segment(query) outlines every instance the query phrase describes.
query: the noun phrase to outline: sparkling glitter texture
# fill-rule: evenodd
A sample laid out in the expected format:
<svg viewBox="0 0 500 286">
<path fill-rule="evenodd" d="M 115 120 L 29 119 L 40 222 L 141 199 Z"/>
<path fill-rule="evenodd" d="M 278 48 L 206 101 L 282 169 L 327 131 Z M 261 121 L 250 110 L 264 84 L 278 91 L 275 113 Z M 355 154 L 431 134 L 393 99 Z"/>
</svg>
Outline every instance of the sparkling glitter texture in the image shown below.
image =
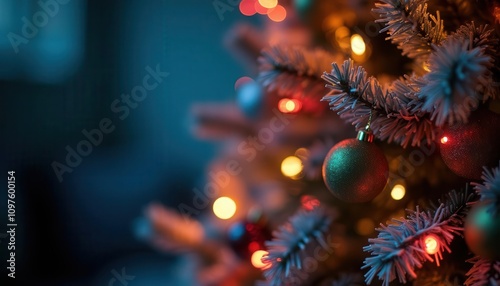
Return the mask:
<svg viewBox="0 0 500 286">
<path fill-rule="evenodd" d="M 366 202 L 371 200 L 377 196 L 384 188 L 386 184 L 388 176 L 388 163 L 382 151 L 373 143 L 358 140 L 353 138 L 344 140 L 335 145 L 328 153 L 323 164 L 322 173 L 324 181 L 329 190 L 338 198 L 344 201 L 354 203 Z"/>
<path fill-rule="evenodd" d="M 441 156 L 446 165 L 457 175 L 470 179 L 480 179 L 482 174 L 483 166 L 492 167 L 499 163 L 500 157 L 500 135 L 498 131 L 500 124 L 500 115 L 487 110 L 482 111 L 472 115 L 468 124 L 460 124 L 445 128 L 442 138 L 446 137 L 446 140 L 441 140 L 440 148 L 441 152 Z"/>
</svg>

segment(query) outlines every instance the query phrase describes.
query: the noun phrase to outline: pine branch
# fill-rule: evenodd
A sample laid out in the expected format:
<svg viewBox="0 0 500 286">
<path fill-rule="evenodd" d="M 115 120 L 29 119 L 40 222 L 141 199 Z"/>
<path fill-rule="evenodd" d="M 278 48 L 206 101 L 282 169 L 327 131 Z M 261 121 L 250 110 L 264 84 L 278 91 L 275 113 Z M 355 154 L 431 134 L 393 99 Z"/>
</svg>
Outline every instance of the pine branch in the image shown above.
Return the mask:
<svg viewBox="0 0 500 286">
<path fill-rule="evenodd" d="M 316 100 L 324 95 L 325 91 L 321 76 L 324 71 L 330 69 L 330 64 L 339 58 L 323 50 L 319 49 L 309 51 L 304 48 L 298 47 L 275 46 L 268 49 L 263 50 L 262 55 L 259 59 L 260 70 L 259 79 L 268 91 L 277 91 L 280 96 L 285 96 L 293 98 L 311 97 Z"/>
<path fill-rule="evenodd" d="M 468 286 L 479 285 L 496 286 L 500 285 L 500 261 L 493 261 L 476 256 L 466 261 L 474 264 L 470 270 L 466 274 L 468 277 L 464 284 L 464 285 Z"/>
<path fill-rule="evenodd" d="M 488 202 L 493 206 L 497 206 L 493 208 L 495 211 L 499 211 L 500 201 L 500 166 L 497 167 L 490 170 L 484 166 L 484 170 L 482 176 L 483 183 L 481 184 L 473 182 L 472 184 L 477 192 L 480 196 L 480 201 Z"/>
<path fill-rule="evenodd" d="M 338 112 L 342 118 L 355 125 L 358 130 L 365 127 L 372 109 L 372 128 L 376 137 L 389 142 L 396 142 L 405 147 L 409 144 L 419 146 L 424 139 L 429 143 L 435 139 L 438 126 L 460 122 L 466 122 L 472 110 L 477 107 L 480 101 L 496 96 L 497 89 L 493 83 L 492 63 L 498 41 L 485 26 L 475 27 L 474 22 L 462 27 L 445 41 L 442 46 L 434 46 L 435 50 L 429 57 L 431 71 L 422 77 L 413 76 L 394 81 L 390 87 L 385 89 L 372 77 L 368 77 L 363 67 L 355 67 L 352 60 L 344 61 L 341 70 L 335 62 L 331 73 L 324 73 L 323 78 L 332 91 L 322 99 L 330 102 L 331 109 Z"/>
<path fill-rule="evenodd" d="M 488 78 L 489 82 L 479 90 L 484 95 L 482 99 L 483 100 L 490 98 L 497 98 L 498 90 L 491 81 L 500 81 L 500 65 L 498 64 L 500 61 L 500 55 L 498 52 L 497 48 L 500 42 L 495 30 L 487 25 L 480 25 L 476 27 L 475 22 L 471 22 L 462 26 L 450 37 L 463 39 L 469 41 L 469 49 L 478 48 L 483 49 L 483 53 L 491 59 L 486 76 Z"/>
<path fill-rule="evenodd" d="M 435 48 L 435 52 L 431 54 L 429 58 L 430 66 L 430 72 L 423 76 L 418 95 L 424 102 L 422 110 L 432 113 L 431 119 L 435 121 L 436 125 L 441 126 L 446 123 L 450 124 L 467 122 L 470 114 L 478 105 L 480 101 L 491 95 L 482 93 L 486 87 L 491 86 L 492 81 L 491 74 L 488 69 L 491 67 L 491 57 L 487 56 L 484 52 L 487 45 L 474 47 L 473 41 L 469 37 L 463 28 L 463 35 L 458 34 L 444 41 L 443 45 Z"/>
<path fill-rule="evenodd" d="M 432 51 L 432 44 L 438 45 L 446 36 L 444 29 L 443 22 L 440 18 L 439 11 L 436 16 L 430 15 L 427 11 L 427 0 L 381 0 L 382 3 L 376 3 L 376 8 L 372 10 L 379 14 L 380 18 L 375 21 L 385 23 L 386 27 L 379 32 L 388 32 L 389 36 L 387 39 L 391 39 L 392 43 L 397 44 L 398 48 L 402 50 L 402 55 L 405 55 L 412 59 L 416 59 L 423 63 Z"/>
<path fill-rule="evenodd" d="M 473 12 L 475 1 L 473 0 L 443 0 L 439 1 L 433 1 L 429 3 L 429 9 L 434 11 L 439 10 L 445 25 L 445 30 L 449 31 L 458 29 L 464 22 L 470 21 L 474 16 Z"/>
<path fill-rule="evenodd" d="M 449 246 L 455 235 L 459 235 L 462 230 L 462 224 L 466 214 L 467 204 L 474 196 L 466 190 L 459 194 L 453 191 L 449 193 L 449 198 L 446 203 L 442 203 L 435 210 L 421 211 L 418 206 L 415 211 L 410 211 L 406 218 L 393 219 L 391 224 L 387 225 L 381 224 L 381 227 L 376 229 L 379 233 L 377 238 L 369 239 L 370 245 L 363 247 L 365 252 L 370 252 L 372 256 L 365 259 L 362 269 L 370 268 L 365 275 L 366 283 L 370 284 L 376 276 L 383 281 L 382 285 L 386 286 L 397 277 L 401 283 L 406 283 L 407 277 L 416 278 L 415 268 L 421 268 L 425 261 L 435 261 L 438 266 L 442 259 L 444 250 L 451 252 Z M 439 248 L 433 257 L 426 252 L 425 238 L 430 235 L 437 241 Z"/>
<path fill-rule="evenodd" d="M 329 228 L 333 218 L 322 207 L 318 207 L 308 211 L 302 209 L 290 219 L 288 223 L 273 232 L 274 239 L 265 243 L 268 250 L 268 254 L 262 258 L 262 262 L 270 265 L 264 272 L 264 276 L 271 285 L 283 285 L 291 275 L 293 271 L 301 271 L 302 267 L 302 255 L 307 245 L 311 243 L 318 243 L 325 251 L 332 247 L 325 241 L 325 235 Z"/>
<path fill-rule="evenodd" d="M 372 115 L 371 128 L 377 138 L 391 142 L 396 142 L 405 147 L 409 144 L 413 146 L 419 146 L 424 139 L 429 143 L 435 139 L 437 131 L 428 114 L 420 110 L 421 103 L 417 95 L 419 90 L 417 86 L 417 78 L 407 77 L 396 81 L 387 89 L 382 87 L 374 77 L 367 78 L 365 70 L 361 67 L 355 67 L 352 60 L 345 60 L 341 70 L 336 63 L 332 64 L 333 68 L 331 73 L 323 73 L 323 79 L 328 83 L 327 87 L 331 89 L 330 93 L 323 97 L 322 101 L 329 101 L 332 110 L 336 111 L 342 118 L 356 126 L 357 131 L 363 129 L 367 124 L 371 109 Z"/>
</svg>

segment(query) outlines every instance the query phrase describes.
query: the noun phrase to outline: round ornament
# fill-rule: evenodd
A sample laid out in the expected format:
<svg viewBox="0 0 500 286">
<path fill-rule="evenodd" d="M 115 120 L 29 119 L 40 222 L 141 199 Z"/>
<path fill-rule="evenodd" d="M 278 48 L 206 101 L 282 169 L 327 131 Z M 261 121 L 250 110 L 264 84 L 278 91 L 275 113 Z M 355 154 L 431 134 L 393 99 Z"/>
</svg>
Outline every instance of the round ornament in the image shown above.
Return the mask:
<svg viewBox="0 0 500 286">
<path fill-rule="evenodd" d="M 500 213 L 494 211 L 495 209 L 494 205 L 481 203 L 476 205 L 470 210 L 465 222 L 465 228 L 464 233 L 466 242 L 470 250 L 477 255 L 483 258 L 492 259 L 500 259 Z"/>
<path fill-rule="evenodd" d="M 440 137 L 441 142 L 440 146 L 441 156 L 446 165 L 457 175 L 470 179 L 480 179 L 482 174 L 483 166 L 492 167 L 496 165 L 500 159 L 500 137 L 498 134 L 498 126 L 500 126 L 500 115 L 488 110 L 478 110 L 470 119 L 468 123 L 464 124 L 459 124 L 447 127 L 443 131 L 443 136 Z"/>
<path fill-rule="evenodd" d="M 334 146 L 326 156 L 322 170 L 322 176 L 327 187 L 337 198 L 347 202 L 355 203 L 366 202 L 371 200 L 377 196 L 384 188 L 387 182 L 388 176 L 388 163 L 382 150 L 373 143 L 372 144 L 373 136 L 369 131 L 360 131 L 357 138 L 343 140 Z"/>
<path fill-rule="evenodd" d="M 241 85 L 237 90 L 237 103 L 239 107 L 247 118 L 255 118 L 261 113 L 264 102 L 264 93 L 261 86 L 258 82 L 252 80 Z"/>
</svg>

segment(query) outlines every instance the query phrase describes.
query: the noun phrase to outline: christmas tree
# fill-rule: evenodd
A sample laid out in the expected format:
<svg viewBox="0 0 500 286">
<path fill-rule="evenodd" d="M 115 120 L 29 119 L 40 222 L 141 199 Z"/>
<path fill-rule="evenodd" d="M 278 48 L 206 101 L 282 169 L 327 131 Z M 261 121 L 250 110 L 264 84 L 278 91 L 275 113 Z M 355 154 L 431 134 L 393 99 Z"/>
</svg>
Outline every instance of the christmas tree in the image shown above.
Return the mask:
<svg viewBox="0 0 500 286">
<path fill-rule="evenodd" d="M 258 29 L 245 23 L 234 27 L 226 38 L 226 46 L 249 70 L 235 83 L 236 101 L 225 104 L 203 104 L 193 107 L 194 131 L 199 138 L 215 141 L 220 147 L 219 155 L 209 167 L 204 185 L 194 190 L 192 204 L 181 204 L 174 210 L 152 203 L 146 210 L 146 229 L 141 235 L 161 251 L 181 253 L 192 268 L 193 285 L 500 285 L 500 148 L 499 67 L 500 3 L 492 1 L 458 0 L 382 0 L 378 2 L 319 0 L 302 1 L 242 0 L 237 8 L 244 16 L 263 17 L 265 24 Z M 224 12 L 225 5 L 213 3 L 216 10 Z"/>
</svg>

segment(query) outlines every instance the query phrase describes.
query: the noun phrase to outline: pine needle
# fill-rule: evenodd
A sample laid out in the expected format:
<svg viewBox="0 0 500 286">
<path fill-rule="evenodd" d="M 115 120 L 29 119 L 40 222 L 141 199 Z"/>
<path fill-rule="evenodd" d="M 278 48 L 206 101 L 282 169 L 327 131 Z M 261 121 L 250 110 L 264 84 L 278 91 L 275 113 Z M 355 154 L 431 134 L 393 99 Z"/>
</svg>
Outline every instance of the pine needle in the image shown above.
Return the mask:
<svg viewBox="0 0 500 286">
<path fill-rule="evenodd" d="M 473 182 L 472 184 L 477 192 L 480 196 L 480 201 L 486 202 L 494 207 L 495 212 L 499 211 L 498 206 L 500 206 L 500 166 L 497 167 L 490 170 L 485 167 L 481 178 L 482 178 L 483 182 L 482 184 Z"/>
<path fill-rule="evenodd" d="M 410 58 L 415 59 L 422 63 L 426 61 L 427 57 L 432 51 L 432 44 L 437 45 L 446 38 L 443 22 L 440 18 L 439 12 L 435 15 L 430 15 L 427 11 L 427 0 L 381 0 L 382 3 L 375 3 L 376 7 L 373 12 L 378 13 L 381 17 L 375 21 L 385 23 L 386 27 L 379 32 L 388 32 L 389 36 L 388 38 L 402 50 L 402 54 Z"/>
<path fill-rule="evenodd" d="M 339 60 L 339 58 L 321 49 L 310 50 L 300 47 L 275 46 L 268 49 L 263 50 L 262 55 L 259 59 L 259 70 L 260 68 L 259 80 L 266 89 L 270 92 L 276 91 L 280 96 L 304 100 L 318 104 L 318 100 L 324 95 L 326 91 L 321 76 L 324 71 L 329 69 L 332 62 Z M 304 107 L 308 107 L 307 103 Z"/>
<path fill-rule="evenodd" d="M 417 96 L 418 89 L 417 84 L 417 78 L 407 77 L 396 81 L 388 88 L 382 87 L 374 77 L 368 77 L 363 67 L 356 67 L 352 60 L 345 60 L 341 69 L 336 63 L 332 64 L 333 68 L 331 73 L 324 73 L 323 78 L 327 83 L 327 87 L 331 89 L 330 93 L 323 97 L 322 101 L 328 101 L 332 110 L 336 111 L 345 120 L 356 126 L 357 131 L 366 127 L 371 111 L 372 115 L 371 128 L 377 138 L 391 142 L 396 142 L 405 147 L 409 145 L 418 146 L 425 140 L 429 144 L 435 139 L 437 131 L 428 114 L 424 112 L 418 107 L 422 104 Z"/>
<path fill-rule="evenodd" d="M 262 262 L 270 266 L 264 271 L 264 275 L 271 286 L 287 284 L 284 282 L 292 277 L 292 272 L 302 270 L 302 260 L 304 250 L 309 243 L 316 243 L 325 250 L 329 250 L 332 246 L 327 244 L 325 236 L 329 228 L 333 218 L 321 207 L 317 207 L 310 211 L 302 209 L 292 217 L 288 223 L 282 226 L 276 231 L 272 232 L 274 237 L 272 241 L 267 241 L 265 244 L 268 249 L 268 254 L 262 258 Z"/>
<path fill-rule="evenodd" d="M 370 252 L 372 256 L 365 259 L 362 269 L 369 268 L 365 276 L 366 283 L 370 284 L 376 276 L 383 281 L 382 285 L 386 286 L 397 277 L 400 283 L 406 283 L 408 277 L 413 278 L 417 277 L 415 269 L 422 267 L 424 262 L 429 261 L 439 263 L 443 258 L 443 251 L 451 252 L 449 246 L 455 235 L 461 234 L 463 221 L 466 214 L 467 205 L 474 197 L 467 190 L 458 194 L 454 191 L 450 192 L 448 201 L 440 204 L 437 208 L 421 212 L 418 206 L 414 212 L 410 210 L 406 218 L 392 219 L 392 224 L 384 225 L 376 229 L 379 233 L 377 238 L 369 239 L 370 245 L 363 247 L 365 252 Z M 438 248 L 436 253 L 432 256 L 426 252 L 426 245 L 425 238 L 430 235 L 437 241 Z"/>
<path fill-rule="evenodd" d="M 480 285 L 491 286 L 496 286 L 500 285 L 500 261 L 495 261 L 483 258 L 476 256 L 466 261 L 473 264 L 472 268 L 466 273 L 467 279 L 463 285 L 470 286 Z"/>
</svg>

